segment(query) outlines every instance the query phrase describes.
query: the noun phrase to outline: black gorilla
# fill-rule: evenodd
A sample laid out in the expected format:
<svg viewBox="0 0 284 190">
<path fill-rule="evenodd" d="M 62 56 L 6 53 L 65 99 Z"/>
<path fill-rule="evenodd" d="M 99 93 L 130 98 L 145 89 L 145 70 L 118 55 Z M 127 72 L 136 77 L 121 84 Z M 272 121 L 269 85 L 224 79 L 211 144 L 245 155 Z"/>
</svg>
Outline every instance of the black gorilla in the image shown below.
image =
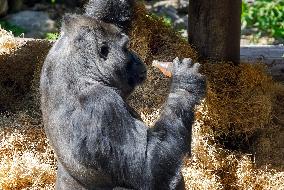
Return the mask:
<svg viewBox="0 0 284 190">
<path fill-rule="evenodd" d="M 115 26 L 101 22 L 87 16 L 69 15 L 64 18 L 61 36 L 51 49 L 44 64 L 41 77 L 41 101 L 44 124 L 48 136 L 58 158 L 58 170 L 56 188 L 60 190 L 103 189 L 114 189 L 118 187 L 129 189 L 146 190 L 162 190 L 183 189 L 184 185 L 180 171 L 183 157 L 190 151 L 191 127 L 194 117 L 194 107 L 204 95 L 205 87 L 205 80 L 198 72 L 199 64 L 192 64 L 190 60 L 185 59 L 181 62 L 176 59 L 174 63 L 174 67 L 171 90 L 160 117 L 153 128 L 149 128 L 138 118 L 136 113 L 125 103 L 125 98 L 133 91 L 134 87 L 142 82 L 146 76 L 146 70 L 144 65 L 134 53 L 127 49 L 128 37 Z"/>
</svg>

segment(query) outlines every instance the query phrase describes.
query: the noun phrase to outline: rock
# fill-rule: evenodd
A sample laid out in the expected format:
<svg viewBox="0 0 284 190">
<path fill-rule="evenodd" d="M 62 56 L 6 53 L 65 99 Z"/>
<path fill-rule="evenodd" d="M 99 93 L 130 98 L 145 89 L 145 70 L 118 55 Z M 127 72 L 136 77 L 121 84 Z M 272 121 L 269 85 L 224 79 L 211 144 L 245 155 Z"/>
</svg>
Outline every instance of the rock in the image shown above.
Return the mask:
<svg viewBox="0 0 284 190">
<path fill-rule="evenodd" d="M 166 16 L 172 20 L 173 22 L 179 19 L 179 15 L 178 17 L 177 12 L 175 8 L 171 6 L 166 7 L 162 6 L 158 6 L 160 7 L 155 7 L 155 8 L 154 12 L 158 15 L 159 15 L 163 16 L 162 15 Z"/>
<path fill-rule="evenodd" d="M 186 39 L 187 41 L 188 37 L 188 33 L 187 30 L 183 29 L 184 30 L 179 31 L 182 37 Z"/>
<path fill-rule="evenodd" d="M 154 4 L 154 7 L 167 7 L 171 6 L 175 8 L 176 9 L 178 7 L 179 3 L 180 0 L 165 0 L 163 1 L 159 1 Z"/>
<path fill-rule="evenodd" d="M 45 33 L 52 32 L 56 31 L 55 22 L 56 21 L 51 20 L 49 16 L 46 12 L 34 11 L 23 11 L 10 15 L 7 19 L 7 21 L 12 24 L 22 28 L 26 30 L 25 37 L 41 38 L 45 37 Z"/>
<path fill-rule="evenodd" d="M 173 24 L 173 27 L 178 30 L 185 29 L 187 28 L 188 24 L 188 16 L 186 15 L 189 3 L 188 4 L 188 0 L 168 0 L 164 1 L 160 1 L 154 4 L 151 10 L 153 12 L 160 16 L 165 16 L 168 18 L 170 18 Z M 186 13 L 181 13 L 184 12 Z"/>
<path fill-rule="evenodd" d="M 177 8 L 178 13 L 181 14 L 188 14 L 189 2 L 188 0 L 179 0 Z"/>
<path fill-rule="evenodd" d="M 179 15 L 177 13 L 176 9 L 174 7 L 170 6 L 170 7 L 162 9 L 162 11 L 174 21 L 174 20 L 178 20 L 179 19 Z"/>
<path fill-rule="evenodd" d="M 173 25 L 175 29 L 179 30 L 183 29 L 187 29 L 188 25 L 188 15 L 187 15 L 183 17 L 181 17 L 178 19 L 174 21 Z"/>
<path fill-rule="evenodd" d="M 33 12 L 34 11 L 46 11 L 50 8 L 48 4 L 40 3 L 38 3 L 36 4 L 32 7 Z"/>
<path fill-rule="evenodd" d="M 8 4 L 7 0 L 0 0 L 0 17 L 3 16 L 5 16 L 8 10 Z"/>
</svg>

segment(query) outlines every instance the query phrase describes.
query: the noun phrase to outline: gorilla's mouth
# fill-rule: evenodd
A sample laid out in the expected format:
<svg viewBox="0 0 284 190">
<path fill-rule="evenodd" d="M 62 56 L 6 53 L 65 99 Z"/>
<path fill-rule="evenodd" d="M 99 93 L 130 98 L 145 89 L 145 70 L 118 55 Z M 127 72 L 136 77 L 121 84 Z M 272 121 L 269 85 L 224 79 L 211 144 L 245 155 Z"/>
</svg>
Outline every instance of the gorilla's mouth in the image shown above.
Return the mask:
<svg viewBox="0 0 284 190">
<path fill-rule="evenodd" d="M 135 87 L 135 86 L 140 84 L 144 82 L 147 76 L 147 71 L 145 71 L 135 74 L 130 75 L 130 77 L 128 79 L 128 84 L 133 87 Z"/>
<path fill-rule="evenodd" d="M 142 72 L 138 75 L 138 84 L 142 83 L 146 78 L 147 76 L 147 71 L 146 70 Z"/>
</svg>

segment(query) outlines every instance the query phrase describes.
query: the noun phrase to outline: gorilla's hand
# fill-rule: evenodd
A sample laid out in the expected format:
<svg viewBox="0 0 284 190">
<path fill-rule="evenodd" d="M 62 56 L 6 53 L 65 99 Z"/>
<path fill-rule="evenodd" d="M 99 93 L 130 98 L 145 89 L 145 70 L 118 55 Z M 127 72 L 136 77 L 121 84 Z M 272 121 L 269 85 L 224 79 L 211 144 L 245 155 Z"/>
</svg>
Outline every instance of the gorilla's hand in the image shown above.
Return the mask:
<svg viewBox="0 0 284 190">
<path fill-rule="evenodd" d="M 193 94 L 195 96 L 195 100 L 198 101 L 203 98 L 205 94 L 206 84 L 205 77 L 201 74 L 199 72 L 200 64 L 198 63 L 192 63 L 192 60 L 189 58 L 185 58 L 181 61 L 180 62 L 178 58 L 175 58 L 173 62 L 173 73 L 171 91 L 172 93 L 176 93 L 177 91 L 184 90 L 188 92 Z"/>
</svg>

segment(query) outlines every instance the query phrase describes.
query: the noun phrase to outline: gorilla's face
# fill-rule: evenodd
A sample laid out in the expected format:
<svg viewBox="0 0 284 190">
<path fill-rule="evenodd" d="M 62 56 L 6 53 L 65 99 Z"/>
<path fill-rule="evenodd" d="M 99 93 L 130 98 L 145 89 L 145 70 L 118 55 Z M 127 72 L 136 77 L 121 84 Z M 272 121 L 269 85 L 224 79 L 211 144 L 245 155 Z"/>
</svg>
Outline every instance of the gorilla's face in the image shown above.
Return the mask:
<svg viewBox="0 0 284 190">
<path fill-rule="evenodd" d="M 70 44 L 68 48 L 69 50 L 69 55 L 74 63 L 74 59 L 77 65 L 74 69 L 79 67 L 82 69 L 77 69 L 83 77 L 103 83 L 104 85 L 112 87 L 119 91 L 123 96 L 127 96 L 131 93 L 135 86 L 143 82 L 146 77 L 146 67 L 134 52 L 128 50 L 127 45 L 130 39 L 118 28 L 111 24 L 107 24 L 86 16 L 72 15 L 67 15 L 63 20 L 62 35 L 62 39 L 66 38 L 67 44 Z"/>
</svg>

